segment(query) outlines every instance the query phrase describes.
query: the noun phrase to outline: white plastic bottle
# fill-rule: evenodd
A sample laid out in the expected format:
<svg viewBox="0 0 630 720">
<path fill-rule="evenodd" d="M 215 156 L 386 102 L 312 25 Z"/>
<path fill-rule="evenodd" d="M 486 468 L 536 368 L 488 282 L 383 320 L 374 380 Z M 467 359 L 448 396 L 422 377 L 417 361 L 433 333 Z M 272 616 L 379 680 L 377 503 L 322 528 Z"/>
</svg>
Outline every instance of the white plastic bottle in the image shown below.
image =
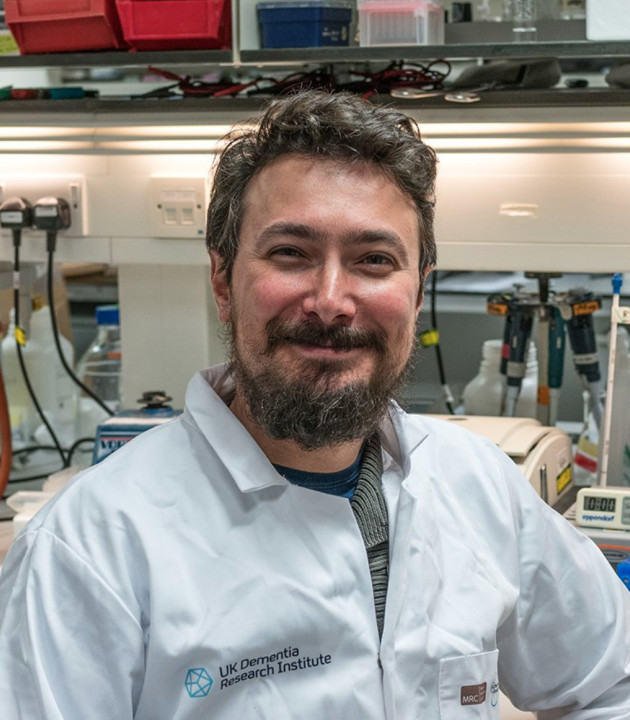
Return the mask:
<svg viewBox="0 0 630 720">
<path fill-rule="evenodd" d="M 624 327 L 620 326 L 617 331 L 617 339 L 610 433 L 607 472 L 607 484 L 613 486 L 630 486 L 630 337 Z"/>
<path fill-rule="evenodd" d="M 119 308 L 117 305 L 104 305 L 97 307 L 95 313 L 97 328 L 96 336 L 79 362 L 78 372 L 84 384 L 88 387 L 113 410 L 119 409 L 121 402 L 120 394 L 121 350 Z"/>
<path fill-rule="evenodd" d="M 24 361 L 33 390 L 41 407 L 62 444 L 67 445 L 73 441 L 76 409 L 76 395 L 75 386 L 63 367 L 57 353 L 51 326 L 50 308 L 46 305 L 34 311 L 31 316 L 29 333 L 23 351 Z M 2 341 L 3 371 L 10 411 L 13 437 L 17 444 L 31 442 L 39 426 L 43 424 L 27 390 L 18 360 L 13 320 L 6 336 Z M 59 340 L 67 363 L 72 367 L 74 356 L 72 343 L 60 334 Z M 50 438 L 44 437 L 43 442 L 50 442 Z"/>
<path fill-rule="evenodd" d="M 500 373 L 500 367 L 502 347 L 502 339 L 484 341 L 482 349 L 482 358 L 478 374 L 465 386 L 463 393 L 464 413 L 474 415 L 497 416 L 501 415 L 501 407 L 507 378 Z M 536 417 L 537 380 L 538 368 L 535 345 L 530 343 L 527 356 L 526 372 L 516 407 L 516 417 Z"/>
</svg>

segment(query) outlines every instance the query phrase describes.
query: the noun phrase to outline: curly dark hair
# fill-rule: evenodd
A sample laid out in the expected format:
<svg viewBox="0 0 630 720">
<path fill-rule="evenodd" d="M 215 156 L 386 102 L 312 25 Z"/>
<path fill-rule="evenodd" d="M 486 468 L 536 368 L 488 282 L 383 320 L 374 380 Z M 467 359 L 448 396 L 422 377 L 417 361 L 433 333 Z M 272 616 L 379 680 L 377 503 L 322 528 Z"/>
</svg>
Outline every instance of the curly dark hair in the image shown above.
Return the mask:
<svg viewBox="0 0 630 720">
<path fill-rule="evenodd" d="M 225 137 L 226 145 L 216 164 L 207 217 L 206 244 L 208 249 L 218 252 L 229 282 L 238 247 L 244 197 L 249 183 L 256 174 L 280 156 L 290 154 L 324 158 L 341 162 L 370 164 L 376 166 L 415 203 L 418 213 L 420 233 L 420 275 L 422 283 L 426 269 L 436 265 L 436 250 L 433 226 L 434 216 L 434 195 L 437 159 L 434 151 L 422 141 L 416 121 L 391 107 L 374 105 L 350 93 L 331 94 L 316 90 L 310 90 L 272 100 L 259 119 L 250 120 L 236 127 Z"/>
</svg>

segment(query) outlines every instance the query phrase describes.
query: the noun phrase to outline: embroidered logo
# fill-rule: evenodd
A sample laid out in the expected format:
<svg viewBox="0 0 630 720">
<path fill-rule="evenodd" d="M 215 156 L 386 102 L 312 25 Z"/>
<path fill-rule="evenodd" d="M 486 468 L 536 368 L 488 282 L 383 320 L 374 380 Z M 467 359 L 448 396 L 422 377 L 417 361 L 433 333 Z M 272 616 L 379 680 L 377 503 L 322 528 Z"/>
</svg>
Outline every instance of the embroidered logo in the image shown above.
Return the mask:
<svg viewBox="0 0 630 720">
<path fill-rule="evenodd" d="M 460 702 L 462 706 L 473 705 L 479 705 L 485 702 L 487 691 L 487 683 L 484 683 L 473 685 L 462 686 L 460 692 Z"/>
<path fill-rule="evenodd" d="M 185 682 L 185 687 L 190 697 L 194 698 L 207 696 L 213 684 L 213 681 L 205 668 L 192 668 L 187 671 Z"/>
</svg>

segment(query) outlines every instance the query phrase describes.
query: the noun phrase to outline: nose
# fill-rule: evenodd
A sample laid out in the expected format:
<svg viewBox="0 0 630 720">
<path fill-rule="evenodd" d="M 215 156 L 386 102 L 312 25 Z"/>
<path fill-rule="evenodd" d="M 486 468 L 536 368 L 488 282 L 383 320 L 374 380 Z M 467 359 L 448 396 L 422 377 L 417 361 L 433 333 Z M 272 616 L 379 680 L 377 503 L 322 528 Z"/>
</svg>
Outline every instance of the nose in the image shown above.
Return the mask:
<svg viewBox="0 0 630 720">
<path fill-rule="evenodd" d="M 321 267 L 319 271 L 313 274 L 311 281 L 311 286 L 304 298 L 303 309 L 306 315 L 316 315 L 325 324 L 332 324 L 336 322 L 348 323 L 356 316 L 356 300 L 353 290 L 352 279 L 346 270 L 338 263 L 330 262 Z"/>
</svg>

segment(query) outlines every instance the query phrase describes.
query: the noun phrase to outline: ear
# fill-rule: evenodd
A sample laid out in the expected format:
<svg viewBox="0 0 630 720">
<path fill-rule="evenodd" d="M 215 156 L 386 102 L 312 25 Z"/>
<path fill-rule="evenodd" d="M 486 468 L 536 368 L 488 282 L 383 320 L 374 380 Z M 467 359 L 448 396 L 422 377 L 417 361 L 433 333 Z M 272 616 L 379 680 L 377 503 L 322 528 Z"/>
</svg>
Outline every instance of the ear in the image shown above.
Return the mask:
<svg viewBox="0 0 630 720">
<path fill-rule="evenodd" d="M 424 270 L 424 274 L 421 285 L 418 295 L 416 307 L 416 318 L 417 318 L 422 308 L 424 298 L 425 290 L 429 274 L 435 269 L 430 266 Z"/>
<path fill-rule="evenodd" d="M 223 259 L 215 250 L 211 250 L 209 254 L 211 262 L 211 274 L 210 276 L 214 299 L 217 309 L 220 322 L 228 322 L 231 317 L 231 291 L 225 270 L 223 268 Z"/>
</svg>

